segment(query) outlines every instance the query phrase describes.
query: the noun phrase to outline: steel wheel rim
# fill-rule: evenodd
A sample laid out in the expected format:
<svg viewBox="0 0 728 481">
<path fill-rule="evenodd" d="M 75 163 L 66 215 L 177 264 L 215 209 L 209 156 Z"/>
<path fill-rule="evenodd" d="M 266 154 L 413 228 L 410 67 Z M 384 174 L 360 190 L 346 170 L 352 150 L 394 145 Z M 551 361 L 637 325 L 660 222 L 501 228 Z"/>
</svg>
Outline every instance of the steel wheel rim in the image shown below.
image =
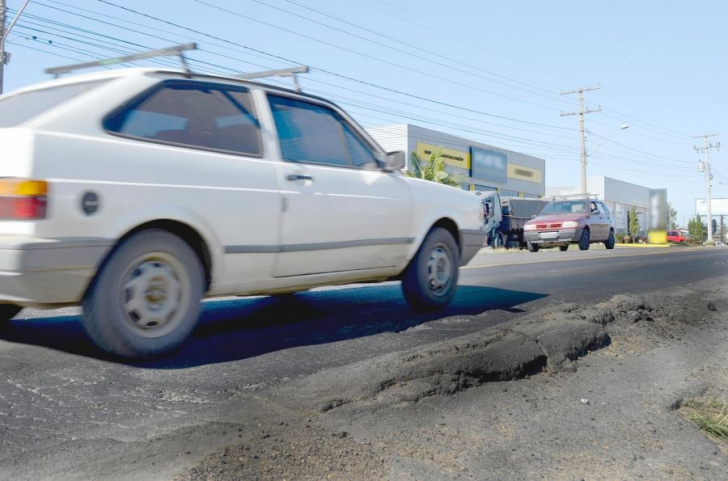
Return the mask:
<svg viewBox="0 0 728 481">
<path fill-rule="evenodd" d="M 122 281 L 119 290 L 121 311 L 126 325 L 137 335 L 148 338 L 162 337 L 174 331 L 184 319 L 191 294 L 191 279 L 183 264 L 174 256 L 161 252 L 154 252 L 142 255 L 132 262 L 121 277 Z"/>
<path fill-rule="evenodd" d="M 445 294 L 452 283 L 454 274 L 454 266 L 451 253 L 445 244 L 437 244 L 431 251 L 428 257 L 427 264 L 427 278 L 428 286 L 431 292 L 439 296 Z"/>
</svg>

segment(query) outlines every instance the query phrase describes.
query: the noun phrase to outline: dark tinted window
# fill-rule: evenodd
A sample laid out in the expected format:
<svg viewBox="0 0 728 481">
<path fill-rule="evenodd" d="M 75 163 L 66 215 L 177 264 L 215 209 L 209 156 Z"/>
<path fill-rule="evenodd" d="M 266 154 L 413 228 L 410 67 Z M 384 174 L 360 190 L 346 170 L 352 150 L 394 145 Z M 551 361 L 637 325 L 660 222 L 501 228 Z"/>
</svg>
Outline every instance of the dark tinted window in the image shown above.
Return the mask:
<svg viewBox="0 0 728 481">
<path fill-rule="evenodd" d="M 0 128 L 17 126 L 59 105 L 95 88 L 109 80 L 99 80 L 101 81 L 86 82 L 47 88 L 18 94 L 0 100 Z"/>
<path fill-rule="evenodd" d="M 162 87 L 134 102 L 128 107 L 110 116 L 105 122 L 106 130 L 133 137 L 208 149 L 227 151 L 250 155 L 260 155 L 262 151 L 258 123 L 253 113 L 249 93 L 243 90 L 231 89 L 194 82 L 168 82 Z"/>
<path fill-rule="evenodd" d="M 330 109 L 309 103 L 281 97 L 270 96 L 269 100 L 277 128 L 283 159 L 292 162 L 308 162 L 342 166 L 349 165 L 341 124 L 335 112 Z"/>
</svg>

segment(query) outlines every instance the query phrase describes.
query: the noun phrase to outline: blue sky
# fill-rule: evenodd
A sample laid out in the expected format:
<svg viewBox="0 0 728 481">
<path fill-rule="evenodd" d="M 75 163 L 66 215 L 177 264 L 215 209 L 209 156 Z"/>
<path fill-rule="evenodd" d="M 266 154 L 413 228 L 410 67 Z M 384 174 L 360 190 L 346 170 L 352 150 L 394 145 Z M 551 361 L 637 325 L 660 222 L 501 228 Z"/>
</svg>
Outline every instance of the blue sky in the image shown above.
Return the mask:
<svg viewBox="0 0 728 481">
<path fill-rule="evenodd" d="M 504 2 L 465 0 L 438 1 L 428 0 L 146 0 L 33 0 L 10 37 L 13 60 L 6 70 L 6 91 L 48 78 L 41 71 L 47 67 L 195 40 L 203 50 L 190 55 L 196 70 L 217 72 L 254 71 L 303 63 L 314 69 L 300 80 L 304 89 L 336 100 L 366 126 L 410 122 L 547 159 L 546 185 L 577 185 L 580 181 L 577 117 L 560 117 L 559 112 L 576 110 L 576 100 L 558 93 L 585 85 L 601 85 L 603 89 L 585 94 L 590 107 L 602 106 L 603 112 L 587 115 L 588 148 L 600 147 L 589 160 L 589 176 L 605 175 L 655 188 L 668 188 L 668 198 L 679 211 L 679 223 L 694 213 L 694 199 L 705 195 L 704 177 L 698 173 L 694 134 L 719 131 L 727 135 L 728 91 L 725 87 L 728 1 L 615 0 L 586 2 L 569 0 Z M 712 151 L 714 197 L 728 197 L 728 153 Z M 7 0 L 10 9 L 18 9 L 22 0 Z M 624 122 L 631 127 L 614 132 Z"/>
</svg>

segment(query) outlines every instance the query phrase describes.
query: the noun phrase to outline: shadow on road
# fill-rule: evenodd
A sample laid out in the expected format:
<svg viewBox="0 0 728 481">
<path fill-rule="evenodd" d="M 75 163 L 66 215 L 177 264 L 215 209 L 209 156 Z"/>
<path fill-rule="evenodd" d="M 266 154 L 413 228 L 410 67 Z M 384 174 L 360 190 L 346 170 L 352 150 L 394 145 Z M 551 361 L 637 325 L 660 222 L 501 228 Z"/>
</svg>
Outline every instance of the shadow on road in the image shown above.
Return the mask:
<svg viewBox="0 0 728 481">
<path fill-rule="evenodd" d="M 452 316 L 475 315 L 494 310 L 520 311 L 515 306 L 543 298 L 545 294 L 472 286 L 459 286 L 455 299 L 444 312 L 422 314 L 413 312 L 403 299 L 399 284 L 381 285 L 301 293 L 294 296 L 253 298 L 205 302 L 200 322 L 192 336 L 178 352 L 164 358 L 128 364 L 142 368 L 177 369 L 244 359 L 294 347 L 330 343 L 388 332 L 396 333 L 430 321 Z M 0 332 L 0 339 L 12 342 L 36 345 L 79 355 L 112 361 L 92 345 L 85 335 L 77 316 L 65 316 L 10 321 Z"/>
</svg>

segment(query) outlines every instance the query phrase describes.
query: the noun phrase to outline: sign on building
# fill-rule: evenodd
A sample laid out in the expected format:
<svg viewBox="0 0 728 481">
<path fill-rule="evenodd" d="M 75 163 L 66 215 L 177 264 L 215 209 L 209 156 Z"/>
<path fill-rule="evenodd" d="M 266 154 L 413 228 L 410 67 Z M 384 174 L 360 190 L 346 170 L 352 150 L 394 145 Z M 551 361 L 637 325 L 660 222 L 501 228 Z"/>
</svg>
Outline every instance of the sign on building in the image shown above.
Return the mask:
<svg viewBox="0 0 728 481">
<path fill-rule="evenodd" d="M 465 152 L 421 142 L 416 142 L 416 153 L 421 159 L 427 162 L 432 154 L 439 152 L 441 153 L 441 158 L 446 165 L 466 169 L 470 169 L 470 156 L 468 152 Z"/>
<path fill-rule="evenodd" d="M 477 147 L 470 147 L 471 165 L 470 177 L 503 184 L 507 183 L 508 175 L 508 166 L 507 157 L 504 153 Z"/>
</svg>

